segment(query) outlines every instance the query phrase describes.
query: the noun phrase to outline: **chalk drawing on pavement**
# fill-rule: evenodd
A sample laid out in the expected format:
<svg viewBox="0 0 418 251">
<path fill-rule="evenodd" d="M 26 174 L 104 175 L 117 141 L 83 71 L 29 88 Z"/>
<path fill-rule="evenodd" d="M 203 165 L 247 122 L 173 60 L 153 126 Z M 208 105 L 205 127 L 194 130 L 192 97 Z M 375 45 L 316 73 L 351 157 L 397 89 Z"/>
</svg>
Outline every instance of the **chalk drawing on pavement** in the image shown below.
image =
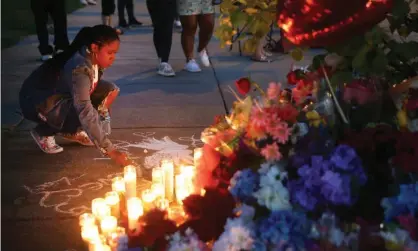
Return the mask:
<svg viewBox="0 0 418 251">
<path fill-rule="evenodd" d="M 84 174 L 76 178 L 62 177 L 53 181 L 49 181 L 39 185 L 32 187 L 26 185 L 22 186 L 32 195 L 40 195 L 39 206 L 45 208 L 53 208 L 55 212 L 75 216 L 81 215 L 83 213 L 91 211 L 91 205 L 74 205 L 78 203 L 73 201 L 76 199 L 88 197 L 87 191 L 98 191 L 108 187 L 109 192 L 111 189 L 111 181 L 114 177 L 123 175 L 123 173 L 114 173 L 108 175 L 104 178 L 100 178 L 94 181 L 89 181 L 84 183 L 78 180 L 88 174 Z M 149 181 L 141 180 L 138 184 L 138 189 L 141 190 L 149 186 Z"/>
<path fill-rule="evenodd" d="M 131 143 L 127 141 L 118 140 L 114 140 L 114 144 L 115 148 L 128 154 L 131 159 L 140 159 L 141 157 L 135 157 L 129 149 L 132 148 L 142 149 L 145 155 L 143 164 L 146 169 L 151 169 L 154 167 L 159 166 L 162 160 L 166 159 L 170 159 L 177 163 L 181 162 L 186 163 L 193 163 L 193 158 L 192 156 L 194 148 L 202 146 L 203 142 L 199 138 L 194 135 L 186 137 L 179 137 L 177 141 L 182 142 L 178 143 L 172 140 L 169 136 L 165 136 L 159 139 L 155 137 L 156 132 L 134 132 L 132 136 L 139 138 L 139 142 Z M 99 160 L 108 159 L 110 158 L 96 158 L 93 160 Z M 184 142 L 187 144 L 180 144 Z"/>
</svg>

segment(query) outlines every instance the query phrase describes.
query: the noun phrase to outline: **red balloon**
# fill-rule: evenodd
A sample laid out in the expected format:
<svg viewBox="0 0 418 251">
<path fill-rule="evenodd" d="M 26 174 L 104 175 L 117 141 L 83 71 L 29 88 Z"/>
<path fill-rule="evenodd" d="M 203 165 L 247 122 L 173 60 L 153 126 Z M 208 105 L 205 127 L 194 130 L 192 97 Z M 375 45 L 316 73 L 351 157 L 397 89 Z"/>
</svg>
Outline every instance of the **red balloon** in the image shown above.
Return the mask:
<svg viewBox="0 0 418 251">
<path fill-rule="evenodd" d="M 343 41 L 355 35 L 366 31 L 386 18 L 386 14 L 391 10 L 393 4 L 393 0 L 353 0 L 349 1 L 329 0 L 279 0 L 277 8 L 277 24 L 283 31 L 283 35 L 291 42 L 297 45 L 304 46 L 329 46 Z"/>
</svg>

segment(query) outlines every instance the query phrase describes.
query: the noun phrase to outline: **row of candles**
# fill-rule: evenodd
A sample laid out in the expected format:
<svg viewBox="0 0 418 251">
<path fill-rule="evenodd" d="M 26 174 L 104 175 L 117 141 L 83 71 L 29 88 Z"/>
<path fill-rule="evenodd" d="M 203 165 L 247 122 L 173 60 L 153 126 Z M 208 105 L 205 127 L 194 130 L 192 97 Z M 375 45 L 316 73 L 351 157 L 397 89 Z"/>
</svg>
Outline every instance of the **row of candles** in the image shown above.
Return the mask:
<svg viewBox="0 0 418 251">
<path fill-rule="evenodd" d="M 92 213 L 86 213 L 80 216 L 79 221 L 81 229 L 81 236 L 88 246 L 88 251 L 119 251 L 127 248 L 127 236 L 126 231 L 133 232 L 138 232 L 142 229 L 138 220 L 146 211 L 156 207 L 163 210 L 167 210 L 169 219 L 176 221 L 179 225 L 185 218 L 185 214 L 181 205 L 183 199 L 193 193 L 197 192 L 194 185 L 195 170 L 198 165 L 202 155 L 202 149 L 197 147 L 194 151 L 194 165 L 182 165 L 176 170 L 173 161 L 163 161 L 160 167 L 155 167 L 152 171 L 152 183 L 151 188 L 143 191 L 140 199 L 137 195 L 137 180 L 136 167 L 131 165 L 124 167 L 124 177 L 116 177 L 112 179 L 112 191 L 106 193 L 104 198 L 97 198 L 92 200 Z M 126 214 L 128 221 L 128 230 L 118 225 L 121 214 Z M 121 208 L 121 203 L 126 202 L 126 213 Z"/>
</svg>

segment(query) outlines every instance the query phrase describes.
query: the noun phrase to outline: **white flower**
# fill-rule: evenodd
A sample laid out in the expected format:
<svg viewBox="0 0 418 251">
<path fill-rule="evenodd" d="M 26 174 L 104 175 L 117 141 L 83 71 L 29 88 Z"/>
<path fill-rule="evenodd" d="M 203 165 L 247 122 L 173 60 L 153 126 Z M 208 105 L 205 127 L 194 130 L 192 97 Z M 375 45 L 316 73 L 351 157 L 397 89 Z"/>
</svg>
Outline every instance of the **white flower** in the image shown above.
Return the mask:
<svg viewBox="0 0 418 251">
<path fill-rule="evenodd" d="M 330 229 L 330 233 L 329 240 L 330 242 L 338 247 L 340 247 L 344 240 L 345 236 L 344 234 L 339 228 L 333 227 L 334 228 Z"/>
<path fill-rule="evenodd" d="M 286 187 L 283 186 L 282 180 L 287 177 L 287 172 L 280 172 L 280 166 L 271 166 L 268 170 L 264 167 L 261 173 L 260 182 L 260 189 L 253 194 L 259 204 L 265 206 L 271 210 L 279 210 L 290 209 L 291 207 L 289 200 L 289 193 Z"/>
<path fill-rule="evenodd" d="M 235 212 L 239 214 L 239 217 L 245 225 L 252 223 L 255 213 L 255 211 L 254 207 L 246 205 L 247 204 L 242 204 L 234 210 Z"/>
<path fill-rule="evenodd" d="M 292 144 L 296 144 L 299 138 L 300 138 L 306 135 L 309 131 L 308 125 L 305 123 L 298 123 L 294 124 L 292 131 L 293 132 L 291 136 L 291 140 Z"/>
<path fill-rule="evenodd" d="M 252 250 L 254 241 L 251 230 L 245 226 L 241 218 L 236 218 L 234 219 L 228 219 L 225 228 L 225 230 L 217 241 L 213 244 L 213 251 L 235 251 Z"/>
<path fill-rule="evenodd" d="M 180 232 L 179 231 L 170 236 L 167 250 L 170 251 L 202 251 L 202 244 L 194 233 L 189 227 L 185 232 L 185 236 L 182 236 Z"/>
</svg>

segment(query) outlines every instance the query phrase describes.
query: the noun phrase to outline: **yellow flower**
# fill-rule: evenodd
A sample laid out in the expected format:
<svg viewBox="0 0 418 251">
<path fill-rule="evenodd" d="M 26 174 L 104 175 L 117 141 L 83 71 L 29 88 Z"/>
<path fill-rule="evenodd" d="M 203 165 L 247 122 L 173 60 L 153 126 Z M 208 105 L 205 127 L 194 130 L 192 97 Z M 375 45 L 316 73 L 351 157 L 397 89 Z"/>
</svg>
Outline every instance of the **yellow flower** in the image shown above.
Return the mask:
<svg viewBox="0 0 418 251">
<path fill-rule="evenodd" d="M 397 116 L 398 122 L 400 127 L 405 128 L 403 127 L 407 127 L 408 121 L 407 115 L 405 111 L 404 110 L 400 110 L 399 112 L 398 110 Z"/>
<path fill-rule="evenodd" d="M 227 45 L 232 45 L 232 42 L 229 40 L 224 43 Z"/>
<path fill-rule="evenodd" d="M 311 126 L 318 127 L 321 123 L 325 123 L 324 118 L 323 120 L 317 111 L 310 111 L 306 113 L 306 117 L 309 122 L 309 123 Z"/>
<path fill-rule="evenodd" d="M 258 13 L 258 10 L 254 8 L 247 8 L 246 7 L 245 12 L 251 15 L 252 14 Z"/>
</svg>

